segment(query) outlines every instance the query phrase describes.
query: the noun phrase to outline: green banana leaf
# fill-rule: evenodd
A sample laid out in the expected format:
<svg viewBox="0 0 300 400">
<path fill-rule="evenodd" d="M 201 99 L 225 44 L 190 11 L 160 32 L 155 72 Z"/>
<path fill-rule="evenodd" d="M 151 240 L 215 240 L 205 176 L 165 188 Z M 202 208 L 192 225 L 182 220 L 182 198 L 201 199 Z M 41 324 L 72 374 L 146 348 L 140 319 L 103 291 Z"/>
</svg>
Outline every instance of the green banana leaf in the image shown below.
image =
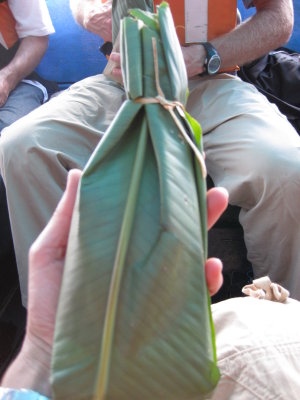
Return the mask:
<svg viewBox="0 0 300 400">
<path fill-rule="evenodd" d="M 204 271 L 207 238 L 206 225 L 206 197 L 205 170 L 199 148 L 200 126 L 185 113 L 180 104 L 185 104 L 187 96 L 187 80 L 185 66 L 168 5 L 163 3 L 156 14 L 135 10 L 121 22 L 121 44 L 122 68 L 127 99 L 90 159 L 83 173 L 78 192 L 72 221 L 56 324 L 51 379 L 55 399 L 140 400 L 170 400 L 201 399 L 214 388 L 219 378 L 216 362 L 214 335 Z"/>
</svg>

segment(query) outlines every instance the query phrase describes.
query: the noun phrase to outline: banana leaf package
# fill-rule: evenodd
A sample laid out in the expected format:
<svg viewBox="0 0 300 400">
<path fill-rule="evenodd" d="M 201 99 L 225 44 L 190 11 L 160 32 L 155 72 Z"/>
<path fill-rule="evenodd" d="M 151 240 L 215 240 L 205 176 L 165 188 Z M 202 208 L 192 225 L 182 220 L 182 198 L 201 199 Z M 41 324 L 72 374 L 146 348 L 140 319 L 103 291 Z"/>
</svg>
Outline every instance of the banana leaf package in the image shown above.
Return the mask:
<svg viewBox="0 0 300 400">
<path fill-rule="evenodd" d="M 80 183 L 72 221 L 56 325 L 51 380 L 55 399 L 142 400 L 172 400 L 201 399 L 216 386 L 219 376 L 216 361 L 214 334 L 210 310 L 210 300 L 206 285 L 204 267 L 206 256 L 206 200 L 205 167 L 200 150 L 200 126 L 185 113 L 183 106 L 187 96 L 187 80 L 185 66 L 168 5 L 164 2 L 155 14 L 132 9 L 131 16 L 122 19 L 120 40 L 123 77 L 127 99 L 88 162 Z"/>
</svg>

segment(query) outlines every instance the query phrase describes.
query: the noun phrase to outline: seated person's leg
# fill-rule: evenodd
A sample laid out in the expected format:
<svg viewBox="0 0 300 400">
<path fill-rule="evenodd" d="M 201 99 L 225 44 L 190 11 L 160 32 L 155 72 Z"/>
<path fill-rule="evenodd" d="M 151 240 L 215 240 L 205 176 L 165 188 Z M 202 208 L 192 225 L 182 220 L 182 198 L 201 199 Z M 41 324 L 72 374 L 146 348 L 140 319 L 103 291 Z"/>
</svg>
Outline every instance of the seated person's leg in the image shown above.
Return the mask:
<svg viewBox="0 0 300 400">
<path fill-rule="evenodd" d="M 281 284 L 290 290 L 292 297 L 300 299 L 300 255 L 299 251 L 300 235 L 299 223 L 300 217 L 299 199 L 300 195 L 300 137 L 283 115 L 260 94 L 253 87 L 233 77 L 225 76 L 201 83 L 191 91 L 188 109 L 201 123 L 204 133 L 204 143 L 208 172 L 217 186 L 223 186 L 228 190 L 230 204 L 241 206 L 240 220 L 244 231 L 249 260 L 252 264 L 255 277 L 269 275 L 273 281 Z"/>
<path fill-rule="evenodd" d="M 73 168 L 83 168 L 94 149 L 122 103 L 124 93 L 120 86 L 113 83 L 101 75 L 97 75 L 80 82 L 39 108 L 33 111 L 30 115 L 18 121 L 10 127 L 3 130 L 0 145 L 0 160 L 1 172 L 4 178 L 7 190 L 7 196 L 23 302 L 26 306 L 27 298 L 27 272 L 28 264 L 27 255 L 30 246 L 48 221 L 63 192 L 68 171 Z"/>
<path fill-rule="evenodd" d="M 1 217 L 0 232 L 0 254 L 1 276 L 1 285 L 0 308 L 3 299 L 5 305 L 6 298 L 9 294 L 10 290 L 14 289 L 14 283 L 17 282 L 15 268 L 15 257 L 7 206 L 6 193 L 3 179 L 0 174 L 0 213 Z M 44 94 L 40 88 L 24 83 L 20 83 L 11 93 L 6 102 L 0 109 L 0 137 L 2 129 L 3 129 L 39 106 L 43 103 Z"/>
</svg>

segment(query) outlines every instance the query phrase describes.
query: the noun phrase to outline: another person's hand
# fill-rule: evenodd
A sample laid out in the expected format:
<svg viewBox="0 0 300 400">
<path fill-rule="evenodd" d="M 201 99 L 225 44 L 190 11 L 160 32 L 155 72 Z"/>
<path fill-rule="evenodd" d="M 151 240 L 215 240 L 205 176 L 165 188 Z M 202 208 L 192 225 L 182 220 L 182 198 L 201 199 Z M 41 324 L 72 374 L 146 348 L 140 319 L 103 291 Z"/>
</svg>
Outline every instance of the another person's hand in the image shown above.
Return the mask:
<svg viewBox="0 0 300 400">
<path fill-rule="evenodd" d="M 111 15 L 112 7 L 111 1 L 107 1 L 106 3 L 101 4 L 100 0 L 99 1 L 99 6 L 89 9 L 84 17 L 83 22 L 83 26 L 89 31 L 99 36 L 106 42 L 112 42 L 112 19 Z"/>
<path fill-rule="evenodd" d="M 205 46 L 199 45 L 191 45 L 189 46 L 182 46 L 182 51 L 186 67 L 188 78 L 198 75 L 204 72 L 204 68 L 203 67 L 206 54 L 204 47 Z"/>
<path fill-rule="evenodd" d="M 10 93 L 10 89 L 5 76 L 4 75 L 3 71 L 0 71 L 0 108 L 4 106 L 7 100 Z"/>
<path fill-rule="evenodd" d="M 120 53 L 113 50 L 113 52 L 111 53 L 109 61 L 112 63 L 112 67 L 111 72 L 112 78 L 118 82 L 123 83 L 123 80 L 121 66 L 121 60 Z"/>
<path fill-rule="evenodd" d="M 203 68 L 205 56 L 205 51 L 203 46 L 197 45 L 182 47 L 182 50 L 187 72 L 188 78 L 198 75 L 204 72 L 204 68 Z M 113 51 L 110 56 L 110 62 L 112 63 L 113 67 L 111 71 L 112 78 L 119 82 L 122 82 L 122 76 L 120 54 L 119 52 Z"/>
</svg>

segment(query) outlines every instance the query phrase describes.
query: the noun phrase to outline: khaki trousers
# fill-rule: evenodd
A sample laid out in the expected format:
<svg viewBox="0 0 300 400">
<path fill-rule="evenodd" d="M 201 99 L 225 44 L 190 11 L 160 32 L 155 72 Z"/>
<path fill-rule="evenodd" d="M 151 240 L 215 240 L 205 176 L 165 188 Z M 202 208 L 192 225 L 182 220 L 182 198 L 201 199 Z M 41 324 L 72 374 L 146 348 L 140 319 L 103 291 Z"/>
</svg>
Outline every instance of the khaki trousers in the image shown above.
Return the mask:
<svg viewBox="0 0 300 400">
<path fill-rule="evenodd" d="M 269 274 L 272 280 L 288 288 L 294 298 L 300 298 L 300 254 L 298 250 L 300 242 L 300 138 L 284 116 L 251 86 L 230 75 L 223 74 L 212 79 L 196 79 L 190 81 L 190 94 L 187 109 L 202 124 L 208 171 L 215 183 L 228 189 L 231 203 L 241 206 L 240 220 L 243 226 L 249 259 L 253 265 L 256 277 Z M 27 301 L 28 249 L 49 219 L 64 190 L 67 173 L 72 168 L 83 168 L 100 139 L 124 100 L 124 93 L 121 87 L 100 74 L 79 82 L 47 103 L 4 130 L 0 142 L 0 167 L 6 186 L 8 203 L 21 287 L 23 303 Z"/>
</svg>

